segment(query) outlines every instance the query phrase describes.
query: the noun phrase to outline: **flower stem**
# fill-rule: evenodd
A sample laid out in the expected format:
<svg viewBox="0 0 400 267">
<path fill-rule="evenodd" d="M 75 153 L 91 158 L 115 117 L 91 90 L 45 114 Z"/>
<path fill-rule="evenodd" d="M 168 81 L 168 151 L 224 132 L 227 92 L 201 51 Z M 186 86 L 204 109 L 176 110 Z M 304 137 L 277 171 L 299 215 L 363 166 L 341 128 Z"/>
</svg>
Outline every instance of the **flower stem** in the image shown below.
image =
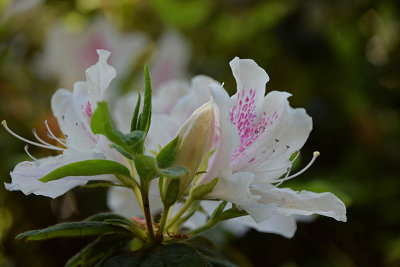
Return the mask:
<svg viewBox="0 0 400 267">
<path fill-rule="evenodd" d="M 155 239 L 151 215 L 149 199 L 148 196 L 150 183 L 145 181 L 144 179 L 141 179 L 141 192 L 143 205 L 144 215 L 146 222 L 147 229 L 151 243 L 152 241 L 153 243 Z"/>
<path fill-rule="evenodd" d="M 219 221 L 215 220 L 212 219 L 207 222 L 207 223 L 200 227 L 196 229 L 195 229 L 188 234 L 192 235 L 196 235 L 202 232 L 206 231 L 210 229 L 218 223 L 218 222 Z"/>
<path fill-rule="evenodd" d="M 193 203 L 194 201 L 192 197 L 190 195 L 189 197 L 185 203 L 180 210 L 176 213 L 174 217 L 169 221 L 168 222 L 165 228 L 167 230 L 174 225 L 174 224 L 184 213 Z"/>
<path fill-rule="evenodd" d="M 163 211 L 161 216 L 159 229 L 156 236 L 156 239 L 162 241 L 163 237 L 164 228 L 165 228 L 167 220 L 171 207 L 164 207 Z"/>
</svg>

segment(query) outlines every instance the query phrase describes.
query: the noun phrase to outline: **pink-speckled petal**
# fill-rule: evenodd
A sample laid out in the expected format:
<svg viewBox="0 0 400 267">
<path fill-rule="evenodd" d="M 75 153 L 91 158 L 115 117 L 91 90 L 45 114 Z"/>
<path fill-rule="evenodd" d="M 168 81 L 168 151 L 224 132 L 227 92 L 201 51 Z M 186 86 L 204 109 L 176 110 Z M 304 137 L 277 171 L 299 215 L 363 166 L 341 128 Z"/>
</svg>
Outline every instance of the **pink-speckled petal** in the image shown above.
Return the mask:
<svg viewBox="0 0 400 267">
<path fill-rule="evenodd" d="M 233 158 L 232 165 L 234 171 L 252 170 L 255 175 L 255 183 L 267 183 L 279 177 L 286 172 L 290 162 L 289 160 L 292 154 L 299 150 L 305 143 L 312 129 L 312 118 L 306 114 L 305 110 L 299 108 L 295 109 L 291 108 L 287 99 L 291 94 L 283 92 L 272 91 L 265 97 L 262 110 L 263 112 L 254 131 L 257 136 L 251 144 L 243 149 L 240 154 Z"/>
<path fill-rule="evenodd" d="M 59 89 L 53 96 L 51 102 L 53 113 L 57 119 L 61 130 L 64 134 L 66 136 L 67 146 L 75 149 L 79 151 L 90 151 L 95 145 L 97 141 L 97 137 L 93 135 L 90 129 L 90 119 L 86 113 L 87 109 L 88 97 L 84 81 L 75 83 L 75 84 L 73 93 L 65 89 Z"/>
</svg>

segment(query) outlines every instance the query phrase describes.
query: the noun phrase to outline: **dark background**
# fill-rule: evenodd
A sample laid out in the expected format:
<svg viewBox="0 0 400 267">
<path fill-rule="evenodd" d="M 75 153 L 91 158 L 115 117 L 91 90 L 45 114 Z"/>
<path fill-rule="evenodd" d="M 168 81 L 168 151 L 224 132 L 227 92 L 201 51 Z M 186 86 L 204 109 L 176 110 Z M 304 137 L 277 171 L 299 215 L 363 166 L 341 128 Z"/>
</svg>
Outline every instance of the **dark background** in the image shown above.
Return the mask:
<svg viewBox="0 0 400 267">
<path fill-rule="evenodd" d="M 206 74 L 224 83 L 233 93 L 235 85 L 228 63 L 234 56 L 253 59 L 266 69 L 271 79 L 266 90 L 283 90 L 293 94 L 290 100 L 292 107 L 304 107 L 314 120 L 314 129 L 304 149 L 301 164 L 305 164 L 314 150 L 321 151 L 321 156 L 310 170 L 286 185 L 295 188 L 320 192 L 331 191 L 340 197 L 347 205 L 348 223 L 341 223 L 329 218 L 318 217 L 311 223 L 299 223 L 296 235 L 291 239 L 251 231 L 239 239 L 227 234 L 224 250 L 235 255 L 242 265 L 269 266 L 400 266 L 400 179 L 398 169 L 400 162 L 400 115 L 398 107 L 400 102 L 400 20 L 398 0 L 356 1 L 279 0 L 267 1 L 164 0 L 82 1 L 45 1 L 25 10 L 12 13 L 13 1 L 0 1 L 0 119 L 6 119 L 10 126 L 24 136 L 30 136 L 32 127 L 44 132 L 42 121 L 47 118 L 54 125 L 50 108 L 50 98 L 58 87 L 58 79 L 44 79 L 37 75 L 35 62 L 42 51 L 48 29 L 58 21 L 72 18 L 87 23 L 101 14 L 121 32 L 143 31 L 155 41 L 169 26 L 178 29 L 192 44 L 192 52 L 188 72 L 192 74 Z M 87 243 L 88 239 L 68 239 L 27 243 L 13 239 L 17 234 L 26 230 L 45 227 L 61 221 L 77 220 L 97 212 L 106 210 L 105 189 L 76 189 L 64 196 L 54 200 L 34 195 L 25 196 L 22 192 L 8 192 L 0 186 L 0 266 L 62 266 L 66 260 Z M 0 129 L 0 180 L 10 182 L 9 172 L 18 162 L 28 159 L 23 150 L 24 144 Z M 48 155 L 52 152 L 31 148 L 31 152 L 39 157 Z"/>
</svg>

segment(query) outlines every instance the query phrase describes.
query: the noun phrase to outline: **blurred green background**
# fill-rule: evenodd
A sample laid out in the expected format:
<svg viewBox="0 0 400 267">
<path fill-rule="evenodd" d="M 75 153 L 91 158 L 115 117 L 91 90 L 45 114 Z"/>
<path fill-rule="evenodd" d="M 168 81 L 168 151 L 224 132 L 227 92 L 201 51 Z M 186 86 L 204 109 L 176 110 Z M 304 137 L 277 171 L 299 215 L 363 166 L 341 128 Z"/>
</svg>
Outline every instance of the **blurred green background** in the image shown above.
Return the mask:
<svg viewBox="0 0 400 267">
<path fill-rule="evenodd" d="M 41 136 L 45 135 L 43 120 L 48 119 L 53 128 L 57 126 L 50 109 L 50 97 L 61 84 L 62 77 L 43 75 L 42 65 L 49 33 L 54 25 L 61 23 L 73 31 L 79 31 L 100 17 L 122 35 L 137 32 L 145 34 L 150 41 L 137 64 L 148 59 L 147 51 L 157 46 L 157 41 L 167 29 L 176 28 L 191 46 L 191 55 L 184 71 L 190 75 L 206 74 L 222 82 L 233 92 L 235 85 L 228 63 L 234 57 L 251 58 L 266 69 L 271 79 L 266 89 L 292 92 L 291 106 L 304 107 L 314 120 L 314 129 L 302 152 L 302 164 L 306 163 L 315 149 L 322 153 L 312 168 L 286 186 L 320 192 L 331 191 L 345 201 L 348 208 L 348 223 L 339 223 L 330 218 L 318 217 L 310 223 L 299 223 L 296 235 L 291 240 L 272 234 L 262 234 L 252 230 L 242 237 L 225 236 L 224 250 L 237 258 L 241 265 L 260 266 L 400 266 L 400 179 L 398 169 L 400 162 L 400 30 L 400 4 L 396 0 L 362 1 L 273 0 L 269 1 L 213 0 L 158 0 L 150 1 L 132 0 L 112 1 L 100 0 L 46 1 L 28 0 L 22 1 L 0 0 L 0 119 L 6 119 L 10 127 L 23 136 L 31 136 L 31 129 L 36 128 Z M 0 185 L 0 266 L 60 266 L 87 243 L 88 239 L 67 239 L 27 243 L 13 239 L 17 234 L 26 230 L 45 227 L 61 221 L 78 220 L 94 213 L 107 210 L 105 189 L 77 189 L 55 200 L 35 195 L 26 196 L 21 192 L 8 192 Z M 28 160 L 23 148 L 25 144 L 0 129 L 0 180 L 10 182 L 9 173 L 19 161 Z M 137 69 L 131 66 L 120 83 L 120 94 L 127 88 L 134 87 Z M 61 66 L 68 59 L 70 50 L 62 48 L 64 42 L 59 42 L 60 58 L 52 59 Z M 38 157 L 53 153 L 32 147 L 29 151 Z M 62 71 L 76 71 L 72 65 Z"/>
</svg>

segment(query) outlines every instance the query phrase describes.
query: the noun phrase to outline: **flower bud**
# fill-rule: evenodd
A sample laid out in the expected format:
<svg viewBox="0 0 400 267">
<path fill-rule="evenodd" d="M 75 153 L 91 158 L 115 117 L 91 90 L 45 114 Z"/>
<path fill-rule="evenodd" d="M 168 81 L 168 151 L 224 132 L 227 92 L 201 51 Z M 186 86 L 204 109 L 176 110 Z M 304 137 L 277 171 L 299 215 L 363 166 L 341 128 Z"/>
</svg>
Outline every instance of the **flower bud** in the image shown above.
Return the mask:
<svg viewBox="0 0 400 267">
<path fill-rule="evenodd" d="M 205 103 L 192 113 L 192 114 L 183 124 L 178 132 L 179 140 L 179 147 L 176 154 L 174 165 L 177 166 L 185 166 L 190 170 L 189 174 L 180 178 L 180 195 L 184 193 L 187 188 L 191 183 L 202 162 L 208 155 L 212 146 L 214 137 L 215 120 L 214 111 L 214 105 L 210 103 Z"/>
</svg>

